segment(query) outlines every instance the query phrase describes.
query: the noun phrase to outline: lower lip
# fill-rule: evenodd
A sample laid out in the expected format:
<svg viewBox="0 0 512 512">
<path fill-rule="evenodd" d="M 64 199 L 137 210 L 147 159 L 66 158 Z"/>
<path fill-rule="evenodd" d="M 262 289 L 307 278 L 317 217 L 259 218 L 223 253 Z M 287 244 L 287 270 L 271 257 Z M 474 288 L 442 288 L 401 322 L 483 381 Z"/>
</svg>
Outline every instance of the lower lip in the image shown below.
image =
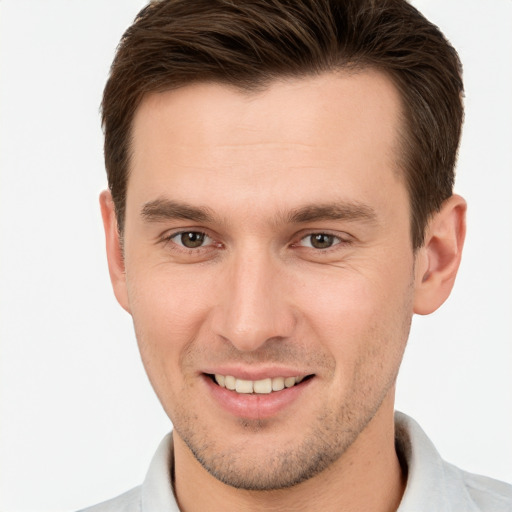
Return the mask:
<svg viewBox="0 0 512 512">
<path fill-rule="evenodd" d="M 203 375 L 206 384 L 212 396 L 221 406 L 225 410 L 229 413 L 235 416 L 246 419 L 267 419 L 277 414 L 296 402 L 309 386 L 314 378 L 308 379 L 292 387 L 267 394 L 243 394 L 232 391 L 222 387 L 213 382 L 210 377 Z"/>
</svg>

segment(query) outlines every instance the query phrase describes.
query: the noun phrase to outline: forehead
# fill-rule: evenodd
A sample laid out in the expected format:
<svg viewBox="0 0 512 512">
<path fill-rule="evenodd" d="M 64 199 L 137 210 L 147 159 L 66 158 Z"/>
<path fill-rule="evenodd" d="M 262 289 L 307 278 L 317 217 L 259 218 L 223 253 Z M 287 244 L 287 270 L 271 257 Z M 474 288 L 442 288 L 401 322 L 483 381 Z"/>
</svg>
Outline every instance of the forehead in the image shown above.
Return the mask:
<svg viewBox="0 0 512 512">
<path fill-rule="evenodd" d="M 130 176 L 128 184 L 128 201 L 146 202 L 165 194 L 179 200 L 207 202 L 224 199 L 228 187 L 232 203 L 249 204 L 265 196 L 263 203 L 271 204 L 273 198 L 283 204 L 283 191 L 290 202 L 299 202 L 306 192 L 312 202 L 336 190 L 340 196 L 359 194 L 376 187 L 403 187 L 397 177 L 397 153 L 400 113 L 400 96 L 389 78 L 374 70 L 366 70 L 355 73 L 331 73 L 320 76 L 273 82 L 263 91 L 247 93 L 225 85 L 206 83 L 190 85 L 177 90 L 151 94 L 144 98 L 134 117 Z"/>
</svg>

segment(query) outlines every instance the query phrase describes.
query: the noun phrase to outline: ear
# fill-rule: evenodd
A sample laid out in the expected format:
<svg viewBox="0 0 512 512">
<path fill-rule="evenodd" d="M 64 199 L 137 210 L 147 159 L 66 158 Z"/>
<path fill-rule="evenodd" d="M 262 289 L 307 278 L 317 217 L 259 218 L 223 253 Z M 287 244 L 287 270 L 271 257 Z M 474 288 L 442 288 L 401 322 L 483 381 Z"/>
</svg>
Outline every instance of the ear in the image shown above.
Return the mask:
<svg viewBox="0 0 512 512">
<path fill-rule="evenodd" d="M 427 226 L 424 245 L 417 251 L 416 263 L 414 313 L 424 315 L 432 313 L 442 305 L 451 292 L 460 263 L 466 230 L 466 201 L 458 195 L 453 195 L 443 203 L 441 210 L 434 215 Z"/>
<path fill-rule="evenodd" d="M 120 305 L 128 312 L 130 313 L 126 282 L 126 277 L 123 252 L 119 234 L 114 205 L 111 194 L 109 190 L 105 190 L 100 195 L 100 204 L 105 234 L 107 258 L 110 276 L 115 296 Z"/>
</svg>

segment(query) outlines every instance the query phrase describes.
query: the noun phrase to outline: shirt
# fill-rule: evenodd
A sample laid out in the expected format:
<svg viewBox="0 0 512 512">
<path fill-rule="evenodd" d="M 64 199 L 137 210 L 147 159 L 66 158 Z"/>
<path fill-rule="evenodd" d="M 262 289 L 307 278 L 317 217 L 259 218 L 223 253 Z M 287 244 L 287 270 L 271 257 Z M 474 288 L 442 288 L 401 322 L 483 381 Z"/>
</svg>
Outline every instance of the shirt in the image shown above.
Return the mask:
<svg viewBox="0 0 512 512">
<path fill-rule="evenodd" d="M 486 477 L 473 474 L 463 471 L 443 460 L 428 437 L 413 419 L 399 412 L 395 412 L 396 445 L 397 453 L 402 463 L 407 466 L 407 482 L 405 491 L 397 512 L 512 512 L 512 485 Z M 174 461 L 173 452 L 172 433 L 169 433 L 161 442 L 152 460 L 143 484 L 115 498 L 82 511 L 88 512 L 179 512 L 171 482 Z"/>
</svg>

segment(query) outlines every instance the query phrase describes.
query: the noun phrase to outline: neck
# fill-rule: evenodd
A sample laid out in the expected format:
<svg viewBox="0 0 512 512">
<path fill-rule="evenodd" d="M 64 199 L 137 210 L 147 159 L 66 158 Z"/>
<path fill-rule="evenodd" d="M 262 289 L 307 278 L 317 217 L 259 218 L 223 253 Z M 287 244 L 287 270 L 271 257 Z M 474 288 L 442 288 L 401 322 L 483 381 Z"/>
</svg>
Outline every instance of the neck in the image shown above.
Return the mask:
<svg viewBox="0 0 512 512">
<path fill-rule="evenodd" d="M 390 396 L 384 402 L 377 413 L 351 446 L 336 462 L 314 477 L 298 485 L 288 488 L 271 491 L 249 491 L 228 486 L 211 476 L 199 463 L 179 436 L 174 431 L 175 481 L 175 490 L 180 508 L 183 512 L 205 511 L 222 512 L 233 510 L 248 512 L 264 510 L 275 511 L 305 510 L 385 512 L 397 511 L 405 486 L 405 477 L 402 472 L 395 450 L 393 408 L 394 397 Z"/>
</svg>

